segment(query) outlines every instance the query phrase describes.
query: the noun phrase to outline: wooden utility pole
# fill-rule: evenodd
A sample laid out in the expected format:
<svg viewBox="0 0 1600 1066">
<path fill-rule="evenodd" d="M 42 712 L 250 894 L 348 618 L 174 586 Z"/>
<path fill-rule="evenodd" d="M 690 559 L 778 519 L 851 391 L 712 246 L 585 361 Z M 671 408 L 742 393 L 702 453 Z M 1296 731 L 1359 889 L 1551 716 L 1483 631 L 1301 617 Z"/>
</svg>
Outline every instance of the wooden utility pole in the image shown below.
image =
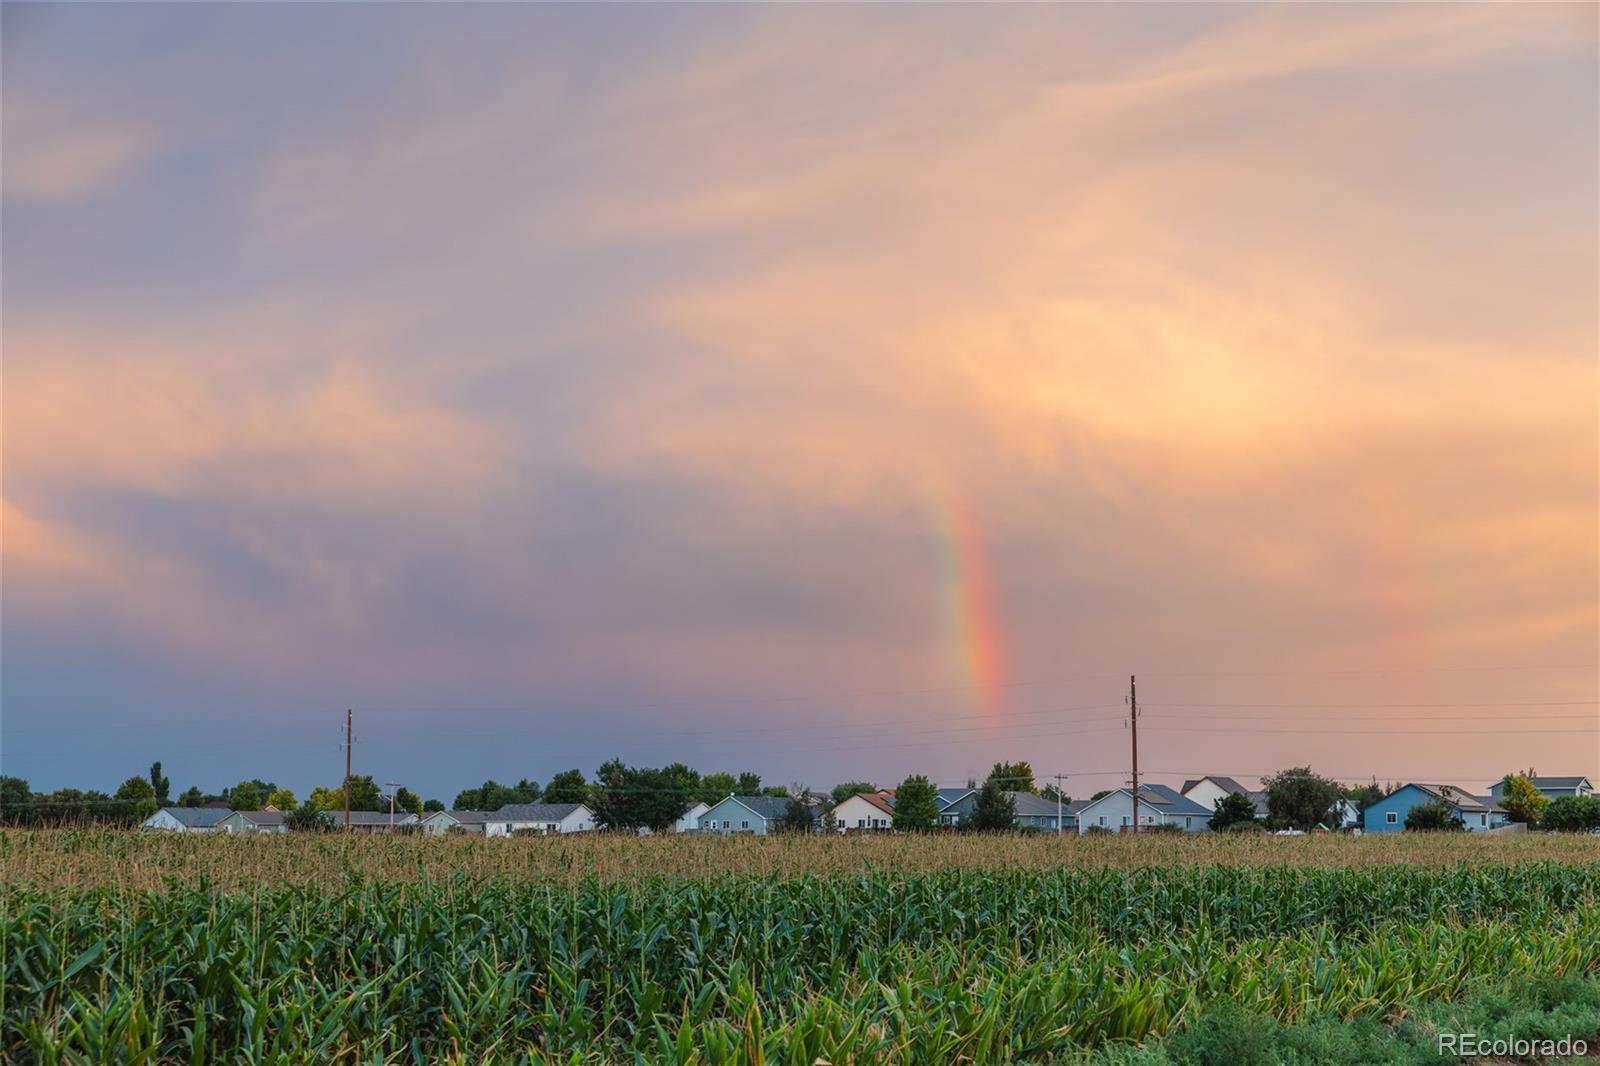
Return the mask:
<svg viewBox="0 0 1600 1066">
<path fill-rule="evenodd" d="M 1137 735 L 1138 712 L 1135 675 L 1130 675 L 1130 724 L 1131 746 L 1133 834 L 1139 831 L 1139 781 Z"/>
<path fill-rule="evenodd" d="M 1063 829 L 1063 783 L 1068 775 L 1058 773 L 1053 775 L 1057 785 L 1057 804 L 1058 808 L 1057 817 L 1057 836 L 1062 835 Z"/>
<path fill-rule="evenodd" d="M 350 828 L 350 790 L 352 759 L 353 721 L 353 709 L 347 709 L 347 732 L 345 748 L 346 762 L 343 790 L 344 796 L 344 831 L 349 834 Z"/>
</svg>

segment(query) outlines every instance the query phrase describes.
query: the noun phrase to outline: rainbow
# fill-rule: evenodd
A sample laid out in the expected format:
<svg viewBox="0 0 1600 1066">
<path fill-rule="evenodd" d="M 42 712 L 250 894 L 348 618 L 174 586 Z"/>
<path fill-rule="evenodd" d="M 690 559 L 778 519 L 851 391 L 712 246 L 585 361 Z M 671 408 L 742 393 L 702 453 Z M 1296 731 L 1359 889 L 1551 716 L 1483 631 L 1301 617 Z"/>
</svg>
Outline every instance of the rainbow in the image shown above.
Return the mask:
<svg viewBox="0 0 1600 1066">
<path fill-rule="evenodd" d="M 971 505 L 964 497 L 952 496 L 941 512 L 948 545 L 948 603 L 954 636 L 979 708 L 986 716 L 993 717 L 1003 710 L 1006 679 L 1006 658 L 992 574 L 979 523 Z"/>
</svg>

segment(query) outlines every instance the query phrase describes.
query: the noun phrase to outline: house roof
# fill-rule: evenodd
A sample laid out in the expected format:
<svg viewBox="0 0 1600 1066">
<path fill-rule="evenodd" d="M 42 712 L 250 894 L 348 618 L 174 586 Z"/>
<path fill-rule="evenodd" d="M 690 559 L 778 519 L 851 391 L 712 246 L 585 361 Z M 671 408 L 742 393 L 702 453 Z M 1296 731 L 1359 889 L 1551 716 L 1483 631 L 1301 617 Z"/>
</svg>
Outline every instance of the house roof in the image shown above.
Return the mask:
<svg viewBox="0 0 1600 1066">
<path fill-rule="evenodd" d="M 1411 782 L 1410 786 L 1415 787 L 1461 810 L 1476 813 L 1495 813 L 1503 810 L 1490 799 L 1476 795 L 1467 790 L 1455 785 Z"/>
<path fill-rule="evenodd" d="M 787 810 L 790 801 L 788 797 L 761 796 L 736 796 L 730 797 L 765 820 L 774 820 L 783 818 Z"/>
<path fill-rule="evenodd" d="M 227 808 L 220 809 L 205 807 L 164 807 L 157 813 L 164 813 L 188 828 L 213 828 L 233 812 Z"/>
<path fill-rule="evenodd" d="M 229 818 L 236 815 L 246 821 L 258 826 L 275 826 L 282 825 L 284 821 L 284 814 L 279 811 L 237 811 L 228 813 Z"/>
<path fill-rule="evenodd" d="M 883 812 L 892 816 L 895 809 L 893 791 L 885 793 L 881 792 L 873 792 L 857 793 L 852 798 L 859 798 Z"/>
<path fill-rule="evenodd" d="M 958 802 L 965 797 L 976 792 L 976 788 L 940 788 L 936 790 L 937 802 L 942 810 Z"/>
<path fill-rule="evenodd" d="M 460 824 L 482 824 L 490 820 L 492 816 L 491 812 L 471 810 L 447 810 L 429 813 L 424 820 L 431 819 L 442 815 Z"/>
<path fill-rule="evenodd" d="M 1209 780 L 1227 792 L 1248 794 L 1251 792 L 1230 776 L 1208 775 L 1204 777 L 1186 780 L 1179 792 L 1186 795 L 1193 788 L 1205 780 Z"/>
<path fill-rule="evenodd" d="M 503 806 L 491 814 L 487 820 L 492 821 L 521 822 L 559 822 L 584 805 L 575 803 L 563 803 L 559 804 L 509 804 Z"/>
<path fill-rule="evenodd" d="M 1139 789 L 1138 799 L 1141 806 L 1147 805 L 1165 815 L 1186 816 L 1210 816 L 1215 812 L 1207 810 L 1199 804 L 1177 792 L 1169 786 L 1157 784 L 1142 784 Z M 1093 800 L 1083 806 L 1086 808 L 1117 794 L 1132 796 L 1131 788 L 1121 787 L 1110 792 L 1099 800 Z"/>
<path fill-rule="evenodd" d="M 1588 777 L 1581 776 L 1536 776 L 1531 779 L 1535 786 L 1540 789 L 1551 788 L 1564 789 L 1590 785 Z"/>
<path fill-rule="evenodd" d="M 349 824 L 353 826 L 363 825 L 390 824 L 390 815 L 388 811 L 365 811 L 351 810 L 349 814 Z M 417 816 L 407 811 L 397 809 L 394 813 L 394 824 L 398 826 L 410 824 L 419 821 Z M 321 812 L 324 818 L 334 824 L 343 827 L 345 812 L 340 809 Z"/>
<path fill-rule="evenodd" d="M 1006 794 L 1012 801 L 1018 816 L 1055 818 L 1057 812 L 1057 805 L 1055 801 L 1030 792 L 1007 792 Z M 1068 804 L 1063 804 L 1062 810 L 1064 815 L 1068 808 Z"/>
</svg>

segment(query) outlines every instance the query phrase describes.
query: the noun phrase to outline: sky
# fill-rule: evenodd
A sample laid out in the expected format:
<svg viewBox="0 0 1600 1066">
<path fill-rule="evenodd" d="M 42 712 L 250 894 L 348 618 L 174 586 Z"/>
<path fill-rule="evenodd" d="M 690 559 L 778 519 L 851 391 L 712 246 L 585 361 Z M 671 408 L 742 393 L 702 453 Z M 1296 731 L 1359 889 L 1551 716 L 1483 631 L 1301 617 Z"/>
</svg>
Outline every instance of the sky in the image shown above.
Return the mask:
<svg viewBox="0 0 1600 1066">
<path fill-rule="evenodd" d="M 952 785 L 1019 757 L 1085 796 L 1129 775 L 1128 677 L 1138 674 L 1140 769 L 1162 782 L 1214 772 L 1247 779 L 1299 764 L 1351 781 L 1441 780 L 1479 787 L 1513 769 L 1600 776 L 1600 572 L 1597 13 L 1593 5 L 747 7 L 7 4 L 2 14 L 3 550 L 0 769 L 44 788 L 113 787 L 159 758 L 176 789 L 261 777 L 300 791 L 340 780 L 345 709 L 355 711 L 354 769 L 449 801 L 459 788 L 623 761 L 757 771 L 770 783 L 896 782 L 912 772 Z"/>
</svg>

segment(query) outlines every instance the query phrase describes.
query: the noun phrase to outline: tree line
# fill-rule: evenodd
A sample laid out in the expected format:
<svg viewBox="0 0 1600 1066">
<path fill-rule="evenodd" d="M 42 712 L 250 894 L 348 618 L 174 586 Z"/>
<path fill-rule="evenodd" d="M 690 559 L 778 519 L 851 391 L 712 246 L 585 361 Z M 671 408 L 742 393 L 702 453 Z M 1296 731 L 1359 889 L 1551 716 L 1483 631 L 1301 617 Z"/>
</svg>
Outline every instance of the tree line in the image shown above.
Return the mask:
<svg viewBox="0 0 1600 1066">
<path fill-rule="evenodd" d="M 557 773 L 543 786 L 527 777 L 507 786 L 492 780 L 456 793 L 453 809 L 492 811 L 511 804 L 581 803 L 591 807 L 601 828 L 665 831 L 698 801 L 711 806 L 730 795 L 761 795 L 789 799 L 781 824 L 788 829 L 834 828 L 832 809 L 854 794 L 878 791 L 873 781 L 843 781 L 826 793 L 813 793 L 802 785 L 765 785 L 754 771 L 703 773 L 679 761 L 660 768 L 629 766 L 614 758 L 600 765 L 592 782 L 577 767 Z M 113 793 L 65 788 L 46 793 L 31 791 L 25 778 L 0 775 L 0 825 L 51 825 L 70 823 L 137 825 L 165 806 L 202 807 L 218 804 L 246 812 L 270 807 L 284 813 L 290 828 L 314 829 L 327 825 L 321 814 L 345 809 L 345 787 L 316 786 L 302 803 L 291 790 L 255 777 L 213 794 L 191 785 L 175 798 L 159 760 L 143 775 L 130 776 Z M 1395 789 L 1372 782 L 1352 787 L 1313 773 L 1309 767 L 1294 767 L 1263 779 L 1268 814 L 1261 818 L 1250 795 L 1234 794 L 1218 800 L 1209 824 L 1214 831 L 1312 829 L 1329 823 L 1340 800 L 1350 800 L 1360 812 Z M 1537 790 L 1532 771 L 1505 775 L 1500 803 L 1513 821 L 1549 831 L 1600 830 L 1600 796 L 1564 797 L 1552 801 Z M 970 778 L 966 786 L 977 791 L 973 812 L 961 828 L 979 831 L 1008 831 L 1017 828 L 1014 793 L 1034 793 L 1054 802 L 1058 795 L 1055 785 L 1038 786 L 1028 761 L 996 762 L 981 785 Z M 892 826 L 899 831 L 926 831 L 939 825 L 938 789 L 926 775 L 912 774 L 896 785 Z M 348 784 L 351 811 L 387 811 L 392 802 L 370 775 L 352 775 Z M 1406 820 L 1408 830 L 1427 831 L 1465 828 L 1447 805 L 1436 802 L 1415 807 Z M 446 806 L 400 786 L 392 796 L 393 809 L 421 816 Z"/>
</svg>

